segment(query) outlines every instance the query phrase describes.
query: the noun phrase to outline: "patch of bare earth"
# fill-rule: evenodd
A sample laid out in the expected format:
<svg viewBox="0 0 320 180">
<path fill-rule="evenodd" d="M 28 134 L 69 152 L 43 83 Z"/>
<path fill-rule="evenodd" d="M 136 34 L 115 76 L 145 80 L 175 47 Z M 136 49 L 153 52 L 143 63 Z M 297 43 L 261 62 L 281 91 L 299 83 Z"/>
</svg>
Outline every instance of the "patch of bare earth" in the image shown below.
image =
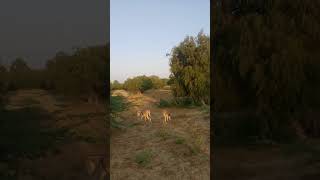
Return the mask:
<svg viewBox="0 0 320 180">
<path fill-rule="evenodd" d="M 284 180 L 288 179 L 293 180 L 302 180 L 306 179 L 311 180 L 315 180 L 320 179 L 320 162 L 319 155 L 315 156 L 317 154 L 311 154 L 306 151 L 300 151 L 295 154 L 289 155 L 286 152 L 287 147 L 283 145 L 277 145 L 273 147 L 247 148 L 249 147 L 215 147 L 213 160 L 214 162 L 212 175 L 214 179 L 235 180 L 233 179 L 246 180 Z"/>
<path fill-rule="evenodd" d="M 196 108 L 192 109 L 176 108 L 167 108 L 172 114 L 172 120 L 166 125 L 162 125 L 162 109 L 154 105 L 161 99 L 172 98 L 169 90 L 153 90 L 142 94 L 128 94 L 127 99 L 131 105 L 128 110 L 119 114 L 119 119 L 127 128 L 122 130 L 118 129 L 112 129 L 111 134 L 111 159 L 110 163 L 111 175 L 111 179 L 161 179 L 210 179 L 209 149 L 210 139 L 209 132 L 210 134 L 209 113 L 205 113 Z M 136 117 L 136 110 L 147 108 L 151 109 L 152 123 L 144 124 L 144 122 Z M 149 155 L 144 160 L 147 162 L 139 164 L 139 154 L 142 154 L 147 151 Z"/>
<path fill-rule="evenodd" d="M 73 179 L 82 180 L 86 180 L 90 179 L 86 169 L 85 163 L 89 155 L 104 155 L 106 152 L 106 131 L 104 121 L 105 110 L 103 105 L 94 105 L 81 102 L 70 102 L 63 100 L 63 98 L 54 96 L 43 90 L 34 89 L 32 90 L 20 90 L 9 94 L 9 102 L 6 108 L 9 109 L 17 109 L 32 106 L 38 107 L 48 112 L 53 118 L 51 119 L 43 119 L 43 123 L 48 124 L 53 128 L 62 129 L 67 129 L 71 137 L 66 137 L 72 139 L 54 150 L 56 151 L 48 151 L 44 156 L 34 159 L 23 158 L 19 159 L 18 179 L 31 179 L 36 180 L 40 179 L 53 180 L 68 180 Z"/>
</svg>

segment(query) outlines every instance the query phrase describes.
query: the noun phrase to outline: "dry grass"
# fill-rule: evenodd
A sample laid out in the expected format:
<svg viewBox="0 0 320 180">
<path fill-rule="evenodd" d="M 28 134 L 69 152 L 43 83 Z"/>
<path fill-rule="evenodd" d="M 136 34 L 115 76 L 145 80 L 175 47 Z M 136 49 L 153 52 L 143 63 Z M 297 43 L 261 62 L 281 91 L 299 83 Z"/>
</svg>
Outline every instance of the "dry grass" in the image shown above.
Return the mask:
<svg viewBox="0 0 320 180">
<path fill-rule="evenodd" d="M 204 112 L 199 109 L 169 108 L 169 111 L 172 112 L 172 119 L 165 127 L 162 123 L 162 110 L 155 105 L 161 98 L 173 98 L 169 90 L 151 90 L 142 94 L 131 94 L 126 98 L 132 106 L 128 110 L 123 112 L 119 115 L 123 124 L 131 124 L 140 122 L 135 113 L 138 108 L 151 108 L 152 124 L 144 125 L 143 123 L 129 127 L 124 130 L 116 129 L 112 131 L 111 140 L 111 179 L 191 179 L 209 179 L 210 175 L 209 156 L 209 117 L 207 112 Z M 144 166 L 136 162 L 147 162 Z M 197 153 L 192 152 L 197 150 Z"/>
<path fill-rule="evenodd" d="M 41 156 L 31 159 L 27 157 L 18 157 L 9 162 L 10 165 L 9 170 L 15 173 L 12 177 L 5 176 L 3 178 L 0 171 L 0 179 L 31 179 L 36 180 L 45 179 L 52 180 L 56 179 L 67 180 L 73 179 L 86 180 L 91 179 L 86 172 L 85 162 L 89 154 L 105 154 L 106 131 L 104 118 L 105 110 L 104 106 L 94 106 L 84 103 L 64 101 L 42 90 L 20 90 L 9 94 L 9 101 L 6 107 L 7 111 L 16 111 L 28 107 L 37 107 L 49 114 L 51 118 L 45 118 L 39 119 L 39 123 L 44 127 L 50 127 L 50 129 L 63 130 L 67 130 L 67 137 L 63 137 L 63 139 L 69 139 L 53 149 L 46 150 Z M 30 121 L 30 119 L 26 118 L 20 120 Z M 33 146 L 38 146 L 34 142 Z M 14 129 L 16 127 L 10 127 Z M 26 137 L 21 137 L 22 139 Z"/>
</svg>

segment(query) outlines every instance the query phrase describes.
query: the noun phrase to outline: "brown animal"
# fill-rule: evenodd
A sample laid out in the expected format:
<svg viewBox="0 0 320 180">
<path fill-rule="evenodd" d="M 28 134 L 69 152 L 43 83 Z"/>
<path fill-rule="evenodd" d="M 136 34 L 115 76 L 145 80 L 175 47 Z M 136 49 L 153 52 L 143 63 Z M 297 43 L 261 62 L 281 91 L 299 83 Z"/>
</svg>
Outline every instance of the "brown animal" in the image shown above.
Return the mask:
<svg viewBox="0 0 320 180">
<path fill-rule="evenodd" d="M 163 124 L 167 124 L 170 119 L 171 121 L 171 113 L 170 113 L 166 110 L 164 110 L 162 114 L 163 114 L 164 117 Z"/>
<path fill-rule="evenodd" d="M 151 111 L 148 109 L 143 111 L 138 111 L 137 113 L 137 117 L 141 117 L 139 118 L 144 119 L 145 122 L 147 122 L 147 120 L 152 123 L 151 116 Z"/>
</svg>

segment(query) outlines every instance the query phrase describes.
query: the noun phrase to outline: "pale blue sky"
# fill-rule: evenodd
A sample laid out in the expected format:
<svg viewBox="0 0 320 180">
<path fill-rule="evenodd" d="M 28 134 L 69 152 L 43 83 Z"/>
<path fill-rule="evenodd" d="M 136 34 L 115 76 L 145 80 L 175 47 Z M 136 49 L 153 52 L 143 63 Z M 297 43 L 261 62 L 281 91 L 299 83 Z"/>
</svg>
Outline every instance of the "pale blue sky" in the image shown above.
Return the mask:
<svg viewBox="0 0 320 180">
<path fill-rule="evenodd" d="M 111 81 L 116 80 L 122 82 L 129 77 L 140 75 L 156 75 L 162 77 L 168 77 L 170 73 L 169 68 L 169 59 L 165 55 L 170 52 L 172 48 L 184 39 L 188 35 L 195 36 L 202 28 L 206 34 L 210 33 L 210 0 L 111 0 L 110 5 L 110 61 L 110 75 Z"/>
</svg>

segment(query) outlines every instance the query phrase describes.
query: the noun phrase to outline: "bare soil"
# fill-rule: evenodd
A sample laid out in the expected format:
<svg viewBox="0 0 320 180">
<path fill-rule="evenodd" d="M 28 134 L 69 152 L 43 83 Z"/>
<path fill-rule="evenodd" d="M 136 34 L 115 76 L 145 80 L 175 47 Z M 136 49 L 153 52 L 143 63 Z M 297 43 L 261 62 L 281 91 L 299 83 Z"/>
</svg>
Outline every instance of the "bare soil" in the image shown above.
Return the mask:
<svg viewBox="0 0 320 180">
<path fill-rule="evenodd" d="M 124 96 L 130 104 L 129 109 L 120 113 L 117 120 L 126 128 L 120 129 L 111 129 L 111 159 L 110 163 L 111 179 L 124 180 L 143 179 L 150 180 L 155 179 L 159 180 L 164 179 L 199 179 L 203 180 L 210 179 L 210 119 L 209 112 L 202 111 L 198 108 L 165 108 L 172 114 L 171 121 L 166 125 L 162 124 L 163 117 L 161 113 L 163 109 L 156 106 L 160 99 L 168 99 L 172 98 L 170 90 L 152 90 L 141 94 L 132 94 L 121 91 L 112 92 L 113 94 L 118 95 L 124 94 Z M 145 123 L 136 116 L 136 111 L 143 109 L 151 109 L 152 123 Z M 145 159 L 139 159 L 141 154 L 147 154 Z M 139 164 L 139 160 L 146 161 Z"/>
<path fill-rule="evenodd" d="M 320 179 L 320 144 L 319 141 L 310 143 L 312 150 L 305 147 L 305 144 L 287 145 L 280 145 L 261 147 L 214 147 L 213 170 L 213 179 L 234 180 L 234 179 L 241 180 L 288 180 L 286 179 L 295 180 L 316 180 Z"/>
</svg>

